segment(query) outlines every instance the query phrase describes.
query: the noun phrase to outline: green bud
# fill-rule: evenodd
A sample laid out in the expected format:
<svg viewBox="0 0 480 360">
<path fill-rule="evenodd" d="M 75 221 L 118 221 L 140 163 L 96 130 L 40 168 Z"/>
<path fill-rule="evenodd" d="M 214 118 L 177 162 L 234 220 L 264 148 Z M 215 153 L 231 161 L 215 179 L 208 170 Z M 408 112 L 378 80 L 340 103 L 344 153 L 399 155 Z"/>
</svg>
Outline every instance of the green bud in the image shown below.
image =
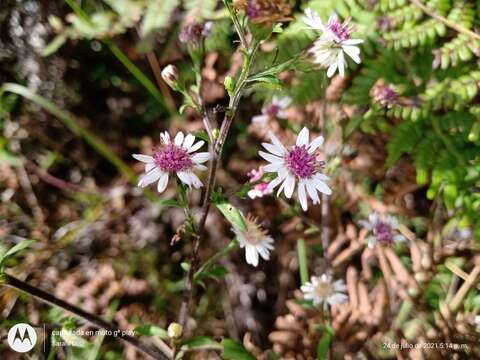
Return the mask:
<svg viewBox="0 0 480 360">
<path fill-rule="evenodd" d="M 235 81 L 233 77 L 229 76 L 227 76 L 224 81 L 224 85 L 227 92 L 230 97 L 232 97 L 235 89 Z"/>
<path fill-rule="evenodd" d="M 217 139 L 219 136 L 220 132 L 218 128 L 214 128 L 212 131 L 212 135 L 214 139 Z"/>
</svg>

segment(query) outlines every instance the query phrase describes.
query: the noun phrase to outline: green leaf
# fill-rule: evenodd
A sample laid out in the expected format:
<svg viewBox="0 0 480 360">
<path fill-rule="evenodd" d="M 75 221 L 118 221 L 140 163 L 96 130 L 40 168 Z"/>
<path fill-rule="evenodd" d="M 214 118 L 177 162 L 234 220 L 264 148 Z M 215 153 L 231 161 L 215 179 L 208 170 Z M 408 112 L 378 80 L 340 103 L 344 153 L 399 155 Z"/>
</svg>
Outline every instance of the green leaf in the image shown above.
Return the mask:
<svg viewBox="0 0 480 360">
<path fill-rule="evenodd" d="M 222 202 L 220 203 L 216 203 L 215 205 L 228 221 L 233 225 L 242 230 L 247 230 L 247 225 L 246 225 L 244 217 L 240 210 L 229 203 L 227 202 Z"/>
<path fill-rule="evenodd" d="M 247 82 L 252 82 L 265 83 L 277 86 L 282 86 L 283 84 L 281 80 L 279 79 L 274 75 L 264 75 L 260 76 L 255 76 L 247 80 Z"/>
<path fill-rule="evenodd" d="M 170 207 L 177 207 L 182 208 L 182 207 L 178 201 L 173 199 L 166 199 L 168 200 L 163 200 L 159 201 L 159 204 L 163 206 Z"/>
<path fill-rule="evenodd" d="M 188 350 L 197 349 L 197 350 L 204 349 L 216 348 L 220 349 L 220 344 L 212 338 L 208 336 L 198 336 L 186 340 L 182 343 L 182 347 L 185 346 Z"/>
<path fill-rule="evenodd" d="M 223 359 L 230 360 L 255 360 L 255 358 L 249 351 L 244 348 L 242 344 L 238 342 L 228 338 L 224 338 L 221 342 L 223 349 Z"/>
<path fill-rule="evenodd" d="M 323 335 L 318 344 L 317 349 L 317 360 L 325 360 L 327 357 L 328 353 L 330 349 L 331 342 L 334 334 L 333 329 L 329 326 L 327 326 Z"/>
<path fill-rule="evenodd" d="M 8 250 L 2 255 L 0 257 L 0 268 L 6 260 L 10 257 L 23 250 L 29 247 L 34 243 L 37 242 L 34 240 L 25 240 L 14 246 Z"/>
<path fill-rule="evenodd" d="M 68 37 L 64 34 L 59 34 L 42 50 L 41 55 L 45 57 L 50 55 L 54 53 L 66 42 L 67 38 Z"/>
<path fill-rule="evenodd" d="M 154 336 L 159 337 L 162 339 L 169 339 L 168 334 L 166 330 L 162 328 L 155 325 L 143 325 L 136 328 L 135 327 L 135 332 L 145 336 Z"/>
</svg>

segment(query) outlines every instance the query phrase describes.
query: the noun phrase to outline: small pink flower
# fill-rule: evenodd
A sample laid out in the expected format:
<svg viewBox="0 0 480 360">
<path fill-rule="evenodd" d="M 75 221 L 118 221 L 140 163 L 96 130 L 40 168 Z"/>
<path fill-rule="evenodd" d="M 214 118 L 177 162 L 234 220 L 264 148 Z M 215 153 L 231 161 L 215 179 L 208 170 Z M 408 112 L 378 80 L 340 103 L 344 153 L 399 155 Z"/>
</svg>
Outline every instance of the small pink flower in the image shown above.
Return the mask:
<svg viewBox="0 0 480 360">
<path fill-rule="evenodd" d="M 197 152 L 203 145 L 205 141 L 201 140 L 195 143 L 195 136 L 188 134 L 186 136 L 180 131 L 172 141 L 167 131 L 160 134 L 161 142 L 161 146 L 158 150 L 154 152 L 153 156 L 141 154 L 132 154 L 135 159 L 145 164 L 145 173 L 140 178 L 138 186 L 143 188 L 153 183 L 158 182 L 157 187 L 158 192 L 161 193 L 166 189 L 170 175 L 176 175 L 182 182 L 190 187 L 199 188 L 203 186 L 203 184 L 194 172 L 194 170 L 204 171 L 208 168 L 202 164 L 206 162 L 211 158 L 209 152 Z"/>
<path fill-rule="evenodd" d="M 247 194 L 251 199 L 260 198 L 273 192 L 273 190 L 268 188 L 269 183 L 264 181 L 254 185 L 253 187 Z M 253 168 L 248 174 L 250 183 L 255 183 L 262 180 L 264 174 L 263 167 L 261 167 L 257 170 Z"/>
<path fill-rule="evenodd" d="M 264 123 L 271 119 L 287 119 L 287 115 L 286 111 L 290 105 L 293 100 L 289 97 L 284 97 L 280 98 L 276 96 L 274 96 L 271 103 L 263 106 L 261 115 L 257 115 L 252 118 L 252 123 Z"/>
</svg>

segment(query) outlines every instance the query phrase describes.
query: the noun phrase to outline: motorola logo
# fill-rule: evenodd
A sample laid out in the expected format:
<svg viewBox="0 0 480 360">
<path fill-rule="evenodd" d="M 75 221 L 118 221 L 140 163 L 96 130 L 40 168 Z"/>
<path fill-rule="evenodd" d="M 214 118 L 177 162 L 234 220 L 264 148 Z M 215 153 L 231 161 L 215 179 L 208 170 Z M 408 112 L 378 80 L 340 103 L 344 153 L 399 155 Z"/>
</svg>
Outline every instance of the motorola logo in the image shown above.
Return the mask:
<svg viewBox="0 0 480 360">
<path fill-rule="evenodd" d="M 37 339 L 37 335 L 33 327 L 28 324 L 24 323 L 19 323 L 10 328 L 7 338 L 9 346 L 15 351 L 20 353 L 24 353 L 32 350 L 36 343 Z"/>
</svg>

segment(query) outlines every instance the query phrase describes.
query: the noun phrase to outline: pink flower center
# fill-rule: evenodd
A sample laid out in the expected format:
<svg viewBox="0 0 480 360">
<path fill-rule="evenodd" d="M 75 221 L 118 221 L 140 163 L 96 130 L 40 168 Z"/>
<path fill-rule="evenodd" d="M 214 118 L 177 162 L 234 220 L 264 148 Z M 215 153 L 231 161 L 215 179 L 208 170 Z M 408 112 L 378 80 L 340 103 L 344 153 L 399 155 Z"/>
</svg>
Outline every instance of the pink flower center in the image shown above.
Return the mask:
<svg viewBox="0 0 480 360">
<path fill-rule="evenodd" d="M 288 169 L 295 175 L 299 178 L 308 178 L 312 176 L 315 172 L 317 163 L 315 155 L 308 153 L 306 146 L 300 146 L 294 145 L 288 153 L 286 157 L 286 161 Z"/>
<path fill-rule="evenodd" d="M 375 224 L 374 229 L 378 241 L 384 244 L 388 245 L 393 243 L 394 236 L 393 231 L 391 225 L 387 223 L 380 220 Z"/>
<path fill-rule="evenodd" d="M 183 171 L 191 167 L 193 163 L 190 154 L 188 154 L 186 150 L 180 147 L 177 147 L 174 143 L 169 143 L 168 145 L 155 153 L 154 156 L 155 162 L 160 169 L 165 172 L 174 172 Z"/>
<path fill-rule="evenodd" d="M 340 42 L 343 41 L 347 40 L 351 38 L 351 30 L 347 22 L 342 23 L 337 20 L 332 20 L 328 22 L 327 27 L 335 36 Z"/>
<path fill-rule="evenodd" d="M 278 105 L 272 104 L 266 109 L 266 113 L 269 117 L 274 118 L 275 118 L 280 110 L 280 107 Z"/>
</svg>

